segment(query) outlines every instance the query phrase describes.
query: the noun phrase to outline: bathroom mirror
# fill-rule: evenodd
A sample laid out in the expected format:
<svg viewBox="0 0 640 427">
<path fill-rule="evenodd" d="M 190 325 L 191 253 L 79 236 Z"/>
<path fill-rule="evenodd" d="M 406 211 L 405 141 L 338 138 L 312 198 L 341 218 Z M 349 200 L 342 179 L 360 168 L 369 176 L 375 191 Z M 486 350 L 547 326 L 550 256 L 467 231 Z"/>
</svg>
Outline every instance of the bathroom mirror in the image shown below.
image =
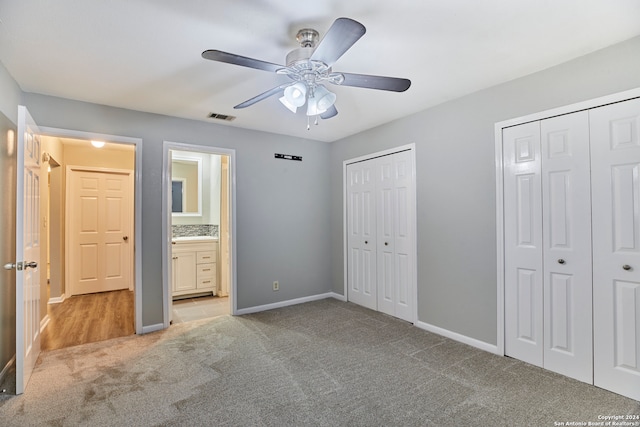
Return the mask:
<svg viewBox="0 0 640 427">
<path fill-rule="evenodd" d="M 190 156 L 187 154 L 172 152 L 172 164 L 171 168 L 172 182 L 172 215 L 177 216 L 202 216 L 202 161 L 200 157 Z"/>
</svg>

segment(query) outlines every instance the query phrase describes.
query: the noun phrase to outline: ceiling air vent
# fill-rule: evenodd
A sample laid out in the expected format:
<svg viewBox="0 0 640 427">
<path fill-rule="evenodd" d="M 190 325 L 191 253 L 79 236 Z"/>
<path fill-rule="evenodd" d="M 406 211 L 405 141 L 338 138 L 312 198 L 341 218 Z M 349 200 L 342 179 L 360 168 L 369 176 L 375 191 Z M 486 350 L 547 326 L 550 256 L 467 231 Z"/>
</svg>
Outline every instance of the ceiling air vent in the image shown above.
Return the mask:
<svg viewBox="0 0 640 427">
<path fill-rule="evenodd" d="M 208 118 L 216 119 L 221 120 L 228 121 L 232 121 L 236 119 L 236 116 L 227 115 L 223 114 L 213 113 L 209 113 Z"/>
</svg>

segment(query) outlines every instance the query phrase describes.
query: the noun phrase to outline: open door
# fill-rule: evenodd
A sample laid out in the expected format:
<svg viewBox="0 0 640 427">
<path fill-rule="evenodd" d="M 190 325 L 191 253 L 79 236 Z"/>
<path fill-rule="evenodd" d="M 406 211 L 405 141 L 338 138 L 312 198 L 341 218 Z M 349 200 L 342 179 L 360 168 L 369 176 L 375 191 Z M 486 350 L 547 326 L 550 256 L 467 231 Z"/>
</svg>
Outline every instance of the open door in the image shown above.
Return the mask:
<svg viewBox="0 0 640 427">
<path fill-rule="evenodd" d="M 17 171 L 16 224 L 16 263 L 9 266 L 16 268 L 16 394 L 23 393 L 33 370 L 36 361 L 40 352 L 40 289 L 38 263 L 40 256 L 40 226 L 39 222 L 40 212 L 40 157 L 41 147 L 39 133 L 37 126 L 25 107 L 19 105 L 18 116 Z"/>
</svg>

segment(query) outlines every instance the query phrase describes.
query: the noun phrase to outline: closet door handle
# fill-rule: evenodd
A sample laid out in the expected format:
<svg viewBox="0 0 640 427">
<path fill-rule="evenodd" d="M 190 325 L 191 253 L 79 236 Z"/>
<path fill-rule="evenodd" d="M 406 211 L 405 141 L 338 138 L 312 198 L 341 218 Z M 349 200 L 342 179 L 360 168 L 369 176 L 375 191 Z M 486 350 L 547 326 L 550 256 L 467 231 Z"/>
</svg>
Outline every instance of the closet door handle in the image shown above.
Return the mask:
<svg viewBox="0 0 640 427">
<path fill-rule="evenodd" d="M 363 243 L 368 244 L 368 241 L 364 240 L 366 241 Z"/>
<path fill-rule="evenodd" d="M 384 245 L 387 246 L 388 246 L 388 242 L 385 242 Z"/>
<path fill-rule="evenodd" d="M 558 262 L 560 264 L 564 264 L 567 262 L 563 259 L 558 259 L 557 263 Z"/>
<path fill-rule="evenodd" d="M 623 269 L 627 271 L 631 270 L 631 266 L 626 264 L 622 266 Z"/>
</svg>

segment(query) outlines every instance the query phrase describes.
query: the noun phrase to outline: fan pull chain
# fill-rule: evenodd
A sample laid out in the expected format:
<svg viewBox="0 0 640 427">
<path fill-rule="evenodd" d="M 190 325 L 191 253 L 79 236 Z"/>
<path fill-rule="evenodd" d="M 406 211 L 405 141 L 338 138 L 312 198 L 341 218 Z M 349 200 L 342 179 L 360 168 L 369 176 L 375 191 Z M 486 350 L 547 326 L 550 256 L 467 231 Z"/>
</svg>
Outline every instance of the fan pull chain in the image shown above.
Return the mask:
<svg viewBox="0 0 640 427">
<path fill-rule="evenodd" d="M 307 130 L 310 130 L 310 120 L 308 115 L 307 118 Z"/>
<path fill-rule="evenodd" d="M 314 124 L 317 126 L 319 124 L 318 117 L 319 116 L 315 116 L 315 120 Z"/>
</svg>

